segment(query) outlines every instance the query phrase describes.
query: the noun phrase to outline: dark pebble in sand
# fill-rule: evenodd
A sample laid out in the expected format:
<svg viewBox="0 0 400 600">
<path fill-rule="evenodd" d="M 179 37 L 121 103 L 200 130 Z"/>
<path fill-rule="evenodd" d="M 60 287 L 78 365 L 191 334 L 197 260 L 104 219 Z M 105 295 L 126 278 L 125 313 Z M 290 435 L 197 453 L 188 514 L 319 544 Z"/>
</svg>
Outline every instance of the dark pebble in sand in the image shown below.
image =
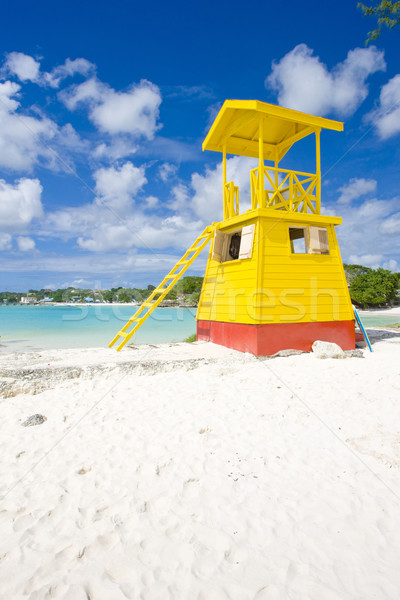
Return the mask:
<svg viewBox="0 0 400 600">
<path fill-rule="evenodd" d="M 22 426 L 28 427 L 31 426 L 39 425 L 45 422 L 48 418 L 43 415 L 39 414 L 35 414 L 35 415 L 30 416 L 27 420 L 22 423 Z"/>
</svg>

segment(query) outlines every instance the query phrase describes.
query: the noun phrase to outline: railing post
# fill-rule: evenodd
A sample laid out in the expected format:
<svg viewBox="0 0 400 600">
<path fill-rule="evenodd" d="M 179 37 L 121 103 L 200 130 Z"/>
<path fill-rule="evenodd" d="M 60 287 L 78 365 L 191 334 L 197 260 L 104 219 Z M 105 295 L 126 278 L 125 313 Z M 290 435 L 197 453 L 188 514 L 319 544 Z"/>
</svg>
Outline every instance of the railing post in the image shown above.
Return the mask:
<svg viewBox="0 0 400 600">
<path fill-rule="evenodd" d="M 256 173 L 257 169 L 254 169 L 250 171 L 251 194 L 251 198 L 252 208 L 253 209 L 257 208 L 257 177 Z"/>
<path fill-rule="evenodd" d="M 233 181 L 230 181 L 229 184 L 229 218 L 233 217 L 234 215 L 234 186 Z"/>
<path fill-rule="evenodd" d="M 236 207 L 235 214 L 238 215 L 239 215 L 239 187 L 237 186 L 234 190 L 236 201 Z"/>
<path fill-rule="evenodd" d="M 259 162 L 258 175 L 259 173 L 258 188 L 259 201 L 258 203 L 260 208 L 264 208 L 265 203 L 264 200 L 264 168 L 263 145 L 263 131 L 264 119 L 262 113 L 259 116 Z"/>
<path fill-rule="evenodd" d="M 228 218 L 228 211 L 227 202 L 229 201 L 226 197 L 227 192 L 227 188 L 226 184 L 227 184 L 226 162 L 226 146 L 224 143 L 223 148 L 223 216 L 224 220 Z"/>
<path fill-rule="evenodd" d="M 320 154 L 320 130 L 315 130 L 316 144 L 316 175 L 317 179 L 316 190 L 316 213 L 320 215 L 321 205 L 321 177 Z"/>
</svg>

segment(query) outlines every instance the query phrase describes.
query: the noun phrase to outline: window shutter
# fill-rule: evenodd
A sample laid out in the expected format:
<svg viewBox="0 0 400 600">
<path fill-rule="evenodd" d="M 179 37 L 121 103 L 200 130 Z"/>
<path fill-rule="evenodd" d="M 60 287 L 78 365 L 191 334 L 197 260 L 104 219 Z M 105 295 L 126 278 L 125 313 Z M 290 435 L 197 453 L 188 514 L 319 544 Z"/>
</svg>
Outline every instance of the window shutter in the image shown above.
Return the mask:
<svg viewBox="0 0 400 600">
<path fill-rule="evenodd" d="M 220 262 L 222 261 L 222 257 L 224 241 L 225 235 L 218 230 L 215 230 L 212 255 L 212 260 L 214 260 Z"/>
<path fill-rule="evenodd" d="M 329 248 L 327 230 L 323 228 L 309 227 L 309 249 L 311 253 L 318 253 L 329 254 Z"/>
<path fill-rule="evenodd" d="M 252 257 L 253 244 L 254 238 L 255 224 L 243 227 L 241 233 L 241 242 L 240 246 L 239 259 L 244 259 Z"/>
<path fill-rule="evenodd" d="M 329 247 L 327 230 L 325 229 L 320 229 L 319 232 L 320 249 L 321 253 L 329 253 Z"/>
</svg>

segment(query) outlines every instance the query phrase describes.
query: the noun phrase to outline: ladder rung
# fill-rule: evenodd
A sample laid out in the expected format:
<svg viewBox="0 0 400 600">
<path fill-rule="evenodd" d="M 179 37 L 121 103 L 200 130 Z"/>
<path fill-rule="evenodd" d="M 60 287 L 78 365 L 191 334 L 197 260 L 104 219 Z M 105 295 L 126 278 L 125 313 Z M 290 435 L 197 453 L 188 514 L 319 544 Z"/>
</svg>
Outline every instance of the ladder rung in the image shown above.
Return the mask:
<svg viewBox="0 0 400 600">
<path fill-rule="evenodd" d="M 136 317 L 134 316 L 130 318 L 128 322 L 129 323 L 137 322 L 139 321 L 141 317 L 140 316 Z"/>
</svg>

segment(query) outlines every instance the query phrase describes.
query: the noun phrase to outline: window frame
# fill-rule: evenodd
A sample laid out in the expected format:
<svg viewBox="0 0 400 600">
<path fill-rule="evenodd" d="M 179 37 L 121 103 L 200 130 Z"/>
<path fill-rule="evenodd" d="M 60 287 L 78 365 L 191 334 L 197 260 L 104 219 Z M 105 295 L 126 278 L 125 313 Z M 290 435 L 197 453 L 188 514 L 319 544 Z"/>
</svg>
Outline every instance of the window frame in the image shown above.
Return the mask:
<svg viewBox="0 0 400 600">
<path fill-rule="evenodd" d="M 216 229 L 214 235 L 212 254 L 211 259 L 221 264 L 236 263 L 239 261 L 251 259 L 253 255 L 255 232 L 256 224 L 251 224 L 226 232 Z M 232 236 L 240 232 L 241 239 L 238 259 L 229 258 L 229 247 Z"/>
<path fill-rule="evenodd" d="M 328 227 L 315 226 L 309 225 L 289 225 L 288 227 L 289 247 L 290 255 L 304 256 L 305 255 L 312 255 L 329 256 L 331 253 L 329 238 Z M 296 252 L 292 249 L 293 247 L 292 243 L 293 241 L 290 236 L 290 230 L 294 230 L 293 229 L 304 230 L 305 252 Z M 322 231 L 325 235 L 325 239 L 322 241 L 320 234 Z M 318 241 L 317 238 L 317 231 L 318 233 Z"/>
</svg>

